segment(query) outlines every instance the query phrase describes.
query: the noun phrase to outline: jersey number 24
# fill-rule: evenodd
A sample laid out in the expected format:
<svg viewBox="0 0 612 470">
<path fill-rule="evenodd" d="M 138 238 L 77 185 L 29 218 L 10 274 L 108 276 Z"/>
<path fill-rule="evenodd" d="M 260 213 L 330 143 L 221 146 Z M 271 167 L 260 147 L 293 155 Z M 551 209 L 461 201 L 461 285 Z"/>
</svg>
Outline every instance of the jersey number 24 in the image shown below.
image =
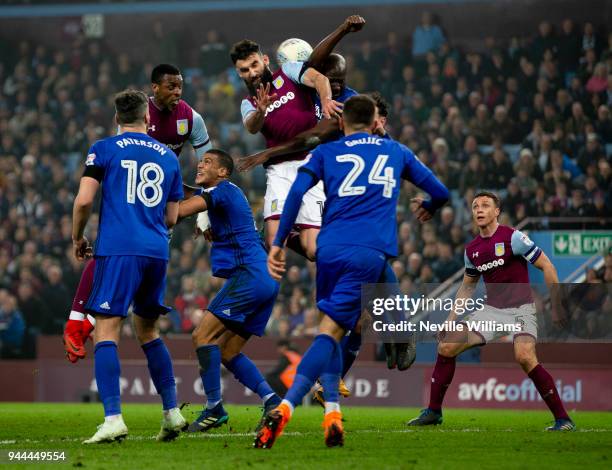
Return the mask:
<svg viewBox="0 0 612 470">
<path fill-rule="evenodd" d="M 338 193 L 338 197 L 356 196 L 364 194 L 367 188 L 366 186 L 354 186 L 354 183 L 364 170 L 366 165 L 364 160 L 361 156 L 353 154 L 336 155 L 336 161 L 341 163 L 348 162 L 353 164 L 353 168 L 349 172 L 339 187 Z M 368 183 L 375 185 L 383 185 L 383 196 L 387 198 L 391 198 L 397 183 L 394 177 L 394 170 L 391 166 L 385 168 L 389 155 L 378 155 L 377 159 L 372 167 L 368 176 Z"/>
</svg>

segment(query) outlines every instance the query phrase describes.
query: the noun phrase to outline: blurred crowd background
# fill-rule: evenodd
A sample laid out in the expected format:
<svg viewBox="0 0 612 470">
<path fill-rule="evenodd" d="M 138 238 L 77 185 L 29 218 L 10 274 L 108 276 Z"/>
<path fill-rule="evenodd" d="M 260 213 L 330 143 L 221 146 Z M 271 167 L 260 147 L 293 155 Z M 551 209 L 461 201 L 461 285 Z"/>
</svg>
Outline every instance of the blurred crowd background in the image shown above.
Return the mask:
<svg viewBox="0 0 612 470">
<path fill-rule="evenodd" d="M 456 47 L 444 28 L 444 19 L 425 13 L 415 31 L 389 32 L 384 43 L 374 43 L 352 36 L 352 47 L 339 48 L 348 61 L 348 85 L 361 92 L 379 90 L 389 103 L 389 135 L 410 147 L 452 191 L 452 199 L 429 224 L 421 225 L 412 218 L 406 202 L 417 193 L 407 182 L 397 211 L 400 255 L 392 264 L 404 292 L 419 294 L 428 284 L 441 282 L 462 268 L 464 244 L 472 237 L 470 204 L 475 191 L 486 188 L 499 192 L 503 201 L 502 223 L 518 224 L 527 217 L 538 217 L 543 227 L 554 227 L 556 217 L 603 217 L 611 214 L 612 98 L 612 34 L 596 23 L 575 24 L 570 18 L 557 25 L 544 20 L 529 36 L 516 36 L 502 43 L 488 36 L 477 51 Z M 82 268 L 71 255 L 71 209 L 87 150 L 95 141 L 114 133 L 112 94 L 129 86 L 150 91 L 150 71 L 157 62 L 176 62 L 182 44 L 157 21 L 152 31 L 157 40 L 135 60 L 127 52 L 115 53 L 103 41 L 87 39 L 81 34 L 66 49 L 53 49 L 41 43 L 0 41 L 0 343 L 4 357 L 31 353 L 34 335 L 61 333 Z M 200 49 L 199 63 L 177 63 L 185 78 L 183 98 L 203 116 L 213 143 L 238 157 L 263 149 L 263 140 L 244 131 L 238 106 L 246 90 L 231 67 L 228 44 L 220 33 L 210 29 Z M 178 226 L 173 235 L 167 301 L 174 309 L 160 325 L 164 333 L 190 333 L 223 281 L 211 275 L 206 241 L 193 238 L 193 220 Z M 271 334 L 288 337 L 317 333 L 318 314 L 314 304 L 314 265 L 291 255 L 288 272 L 267 330 Z M 265 178 L 262 168 L 233 177 L 246 192 L 260 227 Z M 196 160 L 190 147 L 181 156 L 186 183 L 193 181 Z M 601 272 L 588 273 L 594 279 L 612 282 L 612 259 Z M 95 215 L 86 235 L 95 240 Z M 275 44 L 262 44 L 274 61 Z M 592 221 L 587 228 L 604 227 L 599 221 Z M 124 333 L 132 334 L 127 321 Z"/>
</svg>

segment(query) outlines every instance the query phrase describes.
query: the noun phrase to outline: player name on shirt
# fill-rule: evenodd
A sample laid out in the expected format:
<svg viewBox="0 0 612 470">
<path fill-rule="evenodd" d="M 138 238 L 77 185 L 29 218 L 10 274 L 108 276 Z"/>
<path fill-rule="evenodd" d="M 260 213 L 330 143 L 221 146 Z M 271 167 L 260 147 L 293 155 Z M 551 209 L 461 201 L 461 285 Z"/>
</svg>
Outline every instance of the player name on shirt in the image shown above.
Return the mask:
<svg viewBox="0 0 612 470">
<path fill-rule="evenodd" d="M 382 138 L 372 137 L 368 137 L 364 138 L 345 141 L 344 144 L 349 147 L 352 147 L 356 145 L 369 144 L 378 145 L 380 146 L 383 140 Z"/>
<path fill-rule="evenodd" d="M 114 143 L 122 149 L 129 145 L 134 145 L 143 146 L 154 149 L 159 152 L 162 156 L 167 153 L 163 146 L 156 142 L 142 140 L 126 137 Z"/>
</svg>

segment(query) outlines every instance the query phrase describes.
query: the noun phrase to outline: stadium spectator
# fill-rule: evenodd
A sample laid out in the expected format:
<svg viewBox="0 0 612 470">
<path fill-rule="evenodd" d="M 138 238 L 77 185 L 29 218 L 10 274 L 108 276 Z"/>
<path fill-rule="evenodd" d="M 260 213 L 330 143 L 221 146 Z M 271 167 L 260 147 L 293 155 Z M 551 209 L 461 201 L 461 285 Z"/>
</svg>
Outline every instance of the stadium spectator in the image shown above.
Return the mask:
<svg viewBox="0 0 612 470">
<path fill-rule="evenodd" d="M 428 13 L 413 34 L 413 62 L 402 50 L 400 32 L 389 31 L 381 43 L 366 40 L 346 52 L 349 85 L 359 90 L 381 88 L 390 103 L 388 125 L 389 134 L 409 147 L 454 190 L 452 222 L 447 209 L 440 212 L 431 224 L 419 230 L 406 209 L 398 211 L 400 257 L 392 263 L 395 273 L 418 284 L 448 275 L 438 266 L 450 243 L 452 256 L 462 256 L 464 242 L 471 229 L 471 202 L 475 188 L 502 188 L 504 215 L 518 223 L 522 217 L 592 214 L 598 217 L 610 216 L 612 204 L 610 159 L 612 87 L 612 34 L 598 41 L 595 24 L 575 24 L 569 19 L 556 26 L 545 19 L 531 35 L 513 37 L 506 44 L 485 39 L 481 47 L 453 48 Z M 102 40 L 78 40 L 62 48 L 29 41 L 9 41 L 0 60 L 0 286 L 15 296 L 26 325 L 26 334 L 57 331 L 54 318 L 64 317 L 71 301 L 59 292 L 74 290 L 81 267 L 69 256 L 71 204 L 88 146 L 117 129 L 112 120 L 112 93 L 126 84 L 146 89 L 151 65 L 163 53 L 165 62 L 179 55 L 177 34 L 164 31 L 160 22 L 150 29 L 164 42 L 142 52 L 126 46 L 120 54 L 113 54 Z M 213 143 L 239 156 L 261 148 L 262 142 L 243 132 L 234 78 L 224 73 L 230 62 L 223 54 L 224 40 L 210 31 L 202 55 L 186 59 L 185 95 L 206 118 Z M 190 331 L 207 301 L 220 287 L 222 281 L 212 276 L 208 260 L 209 245 L 200 239 L 192 242 L 192 226 L 184 222 L 174 231 L 166 302 L 178 310 L 164 331 Z M 288 272 L 268 331 L 287 337 L 293 332 L 304 330 L 314 304 L 312 292 L 313 267 L 290 254 Z M 236 176 L 260 221 L 264 178 L 261 169 Z M 194 178 L 190 148 L 182 158 L 186 182 Z M 402 207 L 416 193 L 406 184 L 402 190 Z M 383 59 L 388 47 L 393 50 L 393 61 Z M 207 57 L 202 71 L 195 70 L 201 57 Z M 49 278 L 61 277 L 57 290 Z M 95 239 L 95 225 L 87 236 Z M 601 222 L 592 227 L 607 228 Z"/>
<path fill-rule="evenodd" d="M 25 329 L 25 323 L 22 315 L 17 306 L 17 299 L 5 289 L 0 289 L 0 358 L 9 358 L 18 357 L 21 353 L 24 339 Z"/>
<path fill-rule="evenodd" d="M 422 57 L 431 51 L 436 52 L 446 40 L 442 31 L 438 25 L 433 24 L 433 18 L 430 12 L 426 11 L 422 13 L 420 25 L 416 27 L 412 37 L 412 53 L 415 58 Z"/>
</svg>

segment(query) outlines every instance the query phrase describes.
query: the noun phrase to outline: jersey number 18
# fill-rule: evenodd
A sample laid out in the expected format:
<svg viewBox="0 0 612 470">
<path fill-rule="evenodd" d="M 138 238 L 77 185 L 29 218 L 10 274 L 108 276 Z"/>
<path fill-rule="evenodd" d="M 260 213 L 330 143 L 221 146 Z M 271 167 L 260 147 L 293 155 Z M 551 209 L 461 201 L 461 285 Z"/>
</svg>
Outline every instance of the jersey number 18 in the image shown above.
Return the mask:
<svg viewBox="0 0 612 470">
<path fill-rule="evenodd" d="M 127 169 L 128 173 L 127 178 L 127 202 L 135 205 L 136 197 L 147 207 L 153 207 L 159 204 L 162 200 L 163 194 L 162 184 L 164 180 L 164 173 L 161 167 L 157 164 L 152 162 L 148 162 L 142 165 L 138 172 L 138 163 L 134 160 L 121 160 L 121 166 Z M 137 185 L 137 174 L 139 172 L 140 180 Z M 150 189 L 149 196 L 147 196 L 147 189 Z M 152 173 L 153 178 L 149 178 Z"/>
</svg>

